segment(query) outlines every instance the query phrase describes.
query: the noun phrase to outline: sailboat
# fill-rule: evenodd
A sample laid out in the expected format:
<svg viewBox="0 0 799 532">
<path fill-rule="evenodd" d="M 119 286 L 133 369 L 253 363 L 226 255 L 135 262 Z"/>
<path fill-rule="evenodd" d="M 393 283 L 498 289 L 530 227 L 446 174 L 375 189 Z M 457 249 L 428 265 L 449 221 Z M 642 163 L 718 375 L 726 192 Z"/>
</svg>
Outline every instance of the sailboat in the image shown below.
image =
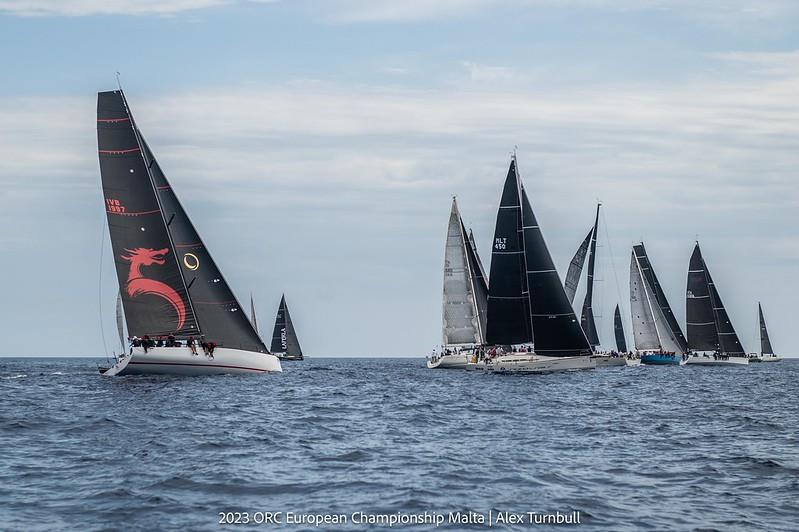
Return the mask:
<svg viewBox="0 0 799 532">
<path fill-rule="evenodd" d="M 614 356 L 609 353 L 597 353 L 597 348 L 600 344 L 593 309 L 593 296 L 599 220 L 601 203 L 598 203 L 596 210 L 595 223 L 573 257 L 568 269 L 564 287 L 570 303 L 572 303 L 578 286 L 586 256 L 588 256 L 588 268 L 586 278 L 586 291 L 581 313 L 581 325 L 594 351 L 594 357 L 597 367 L 626 366 L 625 356 Z"/>
<path fill-rule="evenodd" d="M 755 358 L 750 357 L 750 362 L 756 360 L 760 362 L 777 362 L 782 360 L 781 356 L 775 354 L 770 341 L 761 304 L 758 303 L 759 324 L 761 348 L 760 356 Z"/>
<path fill-rule="evenodd" d="M 682 365 L 685 351 L 680 340 L 682 334 L 675 319 L 671 322 L 669 315 L 673 318 L 673 314 L 662 290 L 646 253 L 643 243 L 633 246 L 630 268 L 630 292 L 631 310 L 635 348 L 639 352 L 641 363 L 651 365 Z"/>
<path fill-rule="evenodd" d="M 134 338 L 129 351 L 118 358 L 111 368 L 101 368 L 102 375 L 157 374 L 202 375 L 229 373 L 260 373 L 281 371 L 279 359 L 268 352 L 194 227 L 137 127 L 122 90 L 98 93 L 97 122 L 99 161 L 109 230 L 128 334 Z M 199 349 L 202 343 L 214 344 L 210 347 Z"/>
<path fill-rule="evenodd" d="M 286 301 L 285 295 L 282 295 L 276 317 L 271 344 L 271 351 L 282 360 L 303 360 L 303 354 L 293 324 Z"/>
<path fill-rule="evenodd" d="M 701 253 L 698 241 L 691 256 L 687 278 L 686 309 L 688 344 L 691 354 L 686 363 L 693 365 L 720 366 L 749 364 L 749 360 L 739 340 Z"/>
<path fill-rule="evenodd" d="M 545 242 L 543 235 L 519 176 L 517 161 L 514 153 L 507 176 L 497 215 L 491 262 L 487 313 L 486 344 L 495 346 L 492 352 L 499 354 L 487 360 L 486 368 L 491 371 L 535 373 L 594 368 L 591 346 L 577 319 Z"/>
<path fill-rule="evenodd" d="M 456 198 L 452 199 L 445 249 L 442 318 L 442 329 L 443 345 L 440 353 L 427 360 L 427 368 L 456 368 L 465 369 L 471 362 L 476 364 L 476 353 L 485 342 L 486 310 L 488 295 L 488 288 L 472 234 L 467 233 L 460 214 Z"/>
</svg>

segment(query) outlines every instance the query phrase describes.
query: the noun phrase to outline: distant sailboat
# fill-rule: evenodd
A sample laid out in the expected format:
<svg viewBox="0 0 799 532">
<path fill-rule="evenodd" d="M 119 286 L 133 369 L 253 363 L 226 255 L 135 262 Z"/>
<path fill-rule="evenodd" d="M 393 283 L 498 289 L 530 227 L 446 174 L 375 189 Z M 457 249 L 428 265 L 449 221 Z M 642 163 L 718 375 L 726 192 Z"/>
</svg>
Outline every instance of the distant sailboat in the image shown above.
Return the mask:
<svg viewBox="0 0 799 532">
<path fill-rule="evenodd" d="M 739 340 L 701 253 L 700 247 L 697 242 L 691 257 L 688 270 L 686 296 L 687 342 L 692 354 L 686 363 L 693 365 L 719 366 L 748 364 L 749 360 Z"/>
<path fill-rule="evenodd" d="M 627 353 L 627 347 L 625 335 L 622 322 L 620 309 L 618 303 L 615 308 L 614 315 L 614 330 L 617 349 L 621 353 Z"/>
<path fill-rule="evenodd" d="M 277 312 L 276 317 L 271 344 L 271 351 L 282 360 L 303 360 L 303 354 L 293 324 L 286 301 L 285 295 L 283 295 Z"/>
<path fill-rule="evenodd" d="M 597 203 L 595 222 L 575 254 L 570 264 L 564 286 L 570 302 L 572 304 L 578 286 L 586 256 L 588 256 L 588 268 L 586 278 L 586 290 L 581 313 L 581 325 L 595 353 L 594 357 L 597 367 L 628 366 L 627 357 L 623 356 L 615 356 L 610 353 L 601 353 L 596 351 L 600 344 L 593 308 L 593 300 L 597 250 L 598 231 L 601 203 Z"/>
<path fill-rule="evenodd" d="M 646 255 L 642 243 L 632 248 L 630 270 L 630 295 L 634 342 L 636 350 L 640 352 L 641 363 L 653 365 L 680 365 L 683 360 L 683 351 L 676 335 L 669 324 L 666 314 L 671 310 L 663 295 L 662 306 L 657 297 L 659 284 Z"/>
<path fill-rule="evenodd" d="M 133 345 L 130 353 L 119 357 L 115 366 L 103 370 L 103 375 L 149 374 L 154 373 L 192 375 L 281 372 L 279 360 L 270 354 L 249 321 L 191 222 L 136 125 L 122 90 L 98 93 L 97 126 L 100 168 L 109 229 L 128 334 L 140 338 L 149 337 L 148 345 Z M 204 353 L 197 347 L 204 338 L 218 346 Z M 196 344 L 194 350 L 186 345 L 190 337 Z"/>
<path fill-rule="evenodd" d="M 761 347 L 759 361 L 766 362 L 777 362 L 782 360 L 782 357 L 775 354 L 771 344 L 761 304 L 758 303 L 759 324 Z"/>
<path fill-rule="evenodd" d="M 589 357 L 592 353 L 590 344 L 577 319 L 545 242 L 540 228 L 518 173 L 517 161 L 514 154 L 505 182 L 497 216 L 490 273 L 486 338 L 488 344 L 502 348 L 534 343 L 534 347 L 524 347 L 496 357 L 486 368 L 498 372 L 529 372 L 534 373 L 593 368 L 596 363 Z"/>
<path fill-rule="evenodd" d="M 486 310 L 488 294 L 487 284 L 472 236 L 467 234 L 458 208 L 457 201 L 453 198 L 449 220 L 445 250 L 442 319 L 442 352 L 427 361 L 427 368 L 466 368 L 477 348 L 485 343 Z"/>
</svg>

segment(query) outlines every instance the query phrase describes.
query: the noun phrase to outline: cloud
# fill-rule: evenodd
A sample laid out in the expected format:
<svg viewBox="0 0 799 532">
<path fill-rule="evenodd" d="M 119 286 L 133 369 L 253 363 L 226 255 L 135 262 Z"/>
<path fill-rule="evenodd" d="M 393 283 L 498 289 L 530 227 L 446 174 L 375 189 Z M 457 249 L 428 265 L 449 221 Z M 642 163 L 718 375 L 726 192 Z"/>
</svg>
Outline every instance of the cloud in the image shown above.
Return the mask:
<svg viewBox="0 0 799 532">
<path fill-rule="evenodd" d="M 231 0 L 79 0 L 0 0 L 0 13 L 4 12 L 21 16 L 37 16 L 46 15 L 53 16 L 124 15 L 171 15 L 186 11 L 202 9 L 230 4 Z"/>
</svg>

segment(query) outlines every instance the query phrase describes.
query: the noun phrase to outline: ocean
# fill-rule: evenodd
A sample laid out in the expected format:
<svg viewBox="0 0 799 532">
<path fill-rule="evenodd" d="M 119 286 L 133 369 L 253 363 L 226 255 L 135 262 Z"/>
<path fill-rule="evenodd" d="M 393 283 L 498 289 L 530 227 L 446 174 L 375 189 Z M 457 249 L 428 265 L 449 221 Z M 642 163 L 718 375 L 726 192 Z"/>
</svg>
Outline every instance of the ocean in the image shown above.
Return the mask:
<svg viewBox="0 0 799 532">
<path fill-rule="evenodd" d="M 454 370 L 426 370 L 423 359 L 315 359 L 284 363 L 284 374 L 257 376 L 103 378 L 97 374 L 97 358 L 0 358 L 0 530 L 376 530 L 484 529 L 519 530 L 799 530 L 799 359 L 739 368 L 675 367 L 627 367 L 545 375 L 494 375 Z M 567 516 L 579 525 L 536 524 L 537 516 Z"/>
</svg>

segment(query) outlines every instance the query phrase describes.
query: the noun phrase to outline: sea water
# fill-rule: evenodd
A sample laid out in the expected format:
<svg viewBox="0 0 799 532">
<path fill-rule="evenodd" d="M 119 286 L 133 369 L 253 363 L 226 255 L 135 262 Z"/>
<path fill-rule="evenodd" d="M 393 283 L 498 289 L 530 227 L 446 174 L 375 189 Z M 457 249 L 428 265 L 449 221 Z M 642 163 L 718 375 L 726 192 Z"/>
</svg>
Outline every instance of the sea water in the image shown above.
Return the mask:
<svg viewBox="0 0 799 532">
<path fill-rule="evenodd" d="M 625 367 L 545 375 L 497 375 L 455 370 L 427 370 L 422 359 L 312 359 L 284 363 L 283 374 L 253 376 L 104 378 L 98 375 L 95 359 L 4 359 L 0 361 L 0 529 L 7 530 L 268 530 L 395 530 L 464 529 L 541 530 L 571 527 L 581 530 L 797 530 L 799 523 L 799 359 L 737 367 Z"/>
</svg>

